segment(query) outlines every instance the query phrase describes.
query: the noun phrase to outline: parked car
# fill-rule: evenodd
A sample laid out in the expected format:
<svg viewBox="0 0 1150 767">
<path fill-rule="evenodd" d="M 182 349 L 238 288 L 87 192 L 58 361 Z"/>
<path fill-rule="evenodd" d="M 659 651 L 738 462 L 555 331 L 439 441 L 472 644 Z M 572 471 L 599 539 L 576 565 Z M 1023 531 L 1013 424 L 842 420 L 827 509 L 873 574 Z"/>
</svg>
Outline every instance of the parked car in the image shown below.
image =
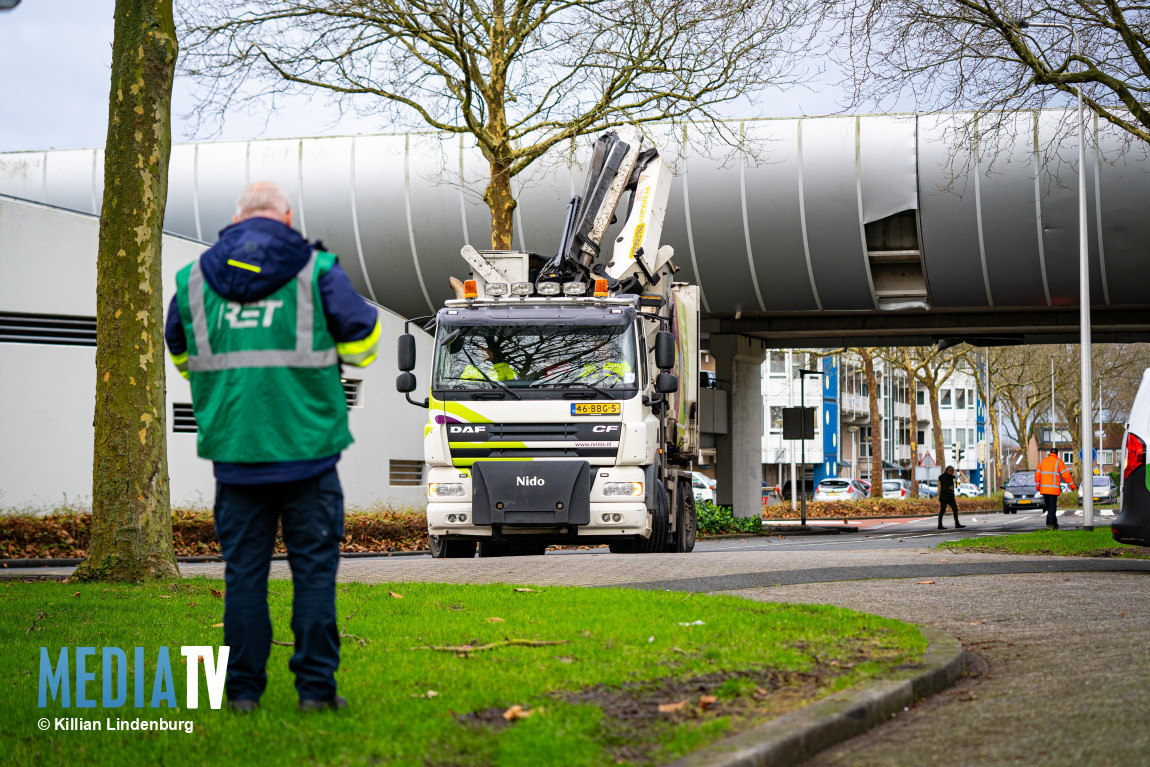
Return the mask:
<svg viewBox="0 0 1150 767">
<path fill-rule="evenodd" d="M 1112 504 L 1117 503 L 1118 497 L 1118 487 L 1109 476 L 1093 476 L 1093 498 L 1096 504 Z M 1083 497 L 1082 488 L 1078 488 L 1078 499 L 1081 504 Z"/>
<path fill-rule="evenodd" d="M 715 480 L 699 472 L 691 472 L 692 478 L 692 487 L 694 496 L 696 502 L 707 501 L 713 504 L 716 502 L 715 484 Z"/>
<path fill-rule="evenodd" d="M 976 497 L 981 495 L 978 486 L 972 483 L 960 483 L 956 489 L 956 497 Z"/>
<path fill-rule="evenodd" d="M 883 480 L 883 495 L 884 499 L 904 499 L 910 496 L 910 481 L 899 479 L 893 480 Z"/>
<path fill-rule="evenodd" d="M 1003 502 L 1003 514 L 1016 513 L 1019 508 L 1039 507 L 1044 509 L 1044 500 L 1036 487 L 1034 471 L 1014 472 L 1004 485 Z"/>
<path fill-rule="evenodd" d="M 1112 535 L 1116 541 L 1127 544 L 1150 545 L 1150 491 L 1147 487 L 1146 464 L 1147 440 L 1150 440 L 1150 369 L 1146 369 L 1132 406 L 1123 443 L 1122 482 L 1119 513 L 1112 524 Z"/>
<path fill-rule="evenodd" d="M 820 481 L 815 490 L 814 500 L 819 501 L 852 500 L 850 501 L 865 499 L 869 494 L 869 488 L 865 487 L 860 481 L 842 478 L 830 478 Z"/>
<path fill-rule="evenodd" d="M 919 482 L 919 494 L 921 498 L 937 498 L 938 493 L 937 480 L 925 480 Z"/>
</svg>

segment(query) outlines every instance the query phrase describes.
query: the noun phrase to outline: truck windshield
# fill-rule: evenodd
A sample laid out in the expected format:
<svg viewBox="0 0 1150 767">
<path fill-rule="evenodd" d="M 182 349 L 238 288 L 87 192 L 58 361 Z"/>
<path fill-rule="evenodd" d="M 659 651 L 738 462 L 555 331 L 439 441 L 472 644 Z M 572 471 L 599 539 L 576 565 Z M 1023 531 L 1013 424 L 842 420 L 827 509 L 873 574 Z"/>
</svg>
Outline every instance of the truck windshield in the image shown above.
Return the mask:
<svg viewBox="0 0 1150 767">
<path fill-rule="evenodd" d="M 638 369 L 632 325 L 556 325 L 474 326 L 441 324 L 438 332 L 436 360 L 433 388 L 438 390 L 583 388 L 588 389 L 636 389 L 638 381 Z"/>
</svg>

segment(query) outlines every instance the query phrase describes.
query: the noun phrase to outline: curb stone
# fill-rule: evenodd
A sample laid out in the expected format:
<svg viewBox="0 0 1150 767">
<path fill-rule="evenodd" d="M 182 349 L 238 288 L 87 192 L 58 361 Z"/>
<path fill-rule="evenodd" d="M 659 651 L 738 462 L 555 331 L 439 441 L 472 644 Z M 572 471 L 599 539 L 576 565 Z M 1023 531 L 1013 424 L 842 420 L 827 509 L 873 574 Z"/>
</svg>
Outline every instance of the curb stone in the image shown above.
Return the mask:
<svg viewBox="0 0 1150 767">
<path fill-rule="evenodd" d="M 663 767 L 786 767 L 799 764 L 823 750 L 857 735 L 881 723 L 903 709 L 954 684 L 964 671 L 964 653 L 961 644 L 951 636 L 931 627 L 921 627 L 929 645 L 916 669 L 863 687 L 841 691 L 810 705 L 750 730 L 715 743 L 668 764 Z"/>
</svg>

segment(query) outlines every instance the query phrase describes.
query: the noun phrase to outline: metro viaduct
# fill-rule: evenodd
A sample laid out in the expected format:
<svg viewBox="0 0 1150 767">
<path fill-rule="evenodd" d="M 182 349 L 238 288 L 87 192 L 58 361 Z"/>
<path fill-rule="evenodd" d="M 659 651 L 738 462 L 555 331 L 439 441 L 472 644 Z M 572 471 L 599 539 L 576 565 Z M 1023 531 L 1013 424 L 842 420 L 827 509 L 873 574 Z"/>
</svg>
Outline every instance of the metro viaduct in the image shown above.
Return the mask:
<svg viewBox="0 0 1150 767">
<path fill-rule="evenodd" d="M 987 146 L 956 150 L 948 139 L 961 116 L 862 116 L 745 121 L 739 127 L 753 149 L 730 158 L 693 152 L 707 137 L 688 131 L 673 161 L 677 170 L 661 239 L 676 248 L 677 279 L 699 284 L 718 377 L 730 386 L 727 436 L 717 443 L 722 482 L 737 510 L 756 507 L 762 415 L 760 367 L 768 346 L 924 345 L 965 341 L 978 345 L 1078 340 L 1077 143 L 1064 111 L 1019 113 L 1011 119 L 1014 132 Z M 275 180 L 294 198 L 297 226 L 341 256 L 345 270 L 362 294 L 406 317 L 428 314 L 449 297 L 448 276 L 461 273 L 460 245 L 488 245 L 490 219 L 481 199 L 485 163 L 465 138 L 403 134 L 181 144 L 172 147 L 166 230 L 206 242 L 230 222 L 237 193 L 251 180 Z M 1150 257 L 1150 178 L 1145 149 L 1093 120 L 1086 157 L 1093 337 L 1099 341 L 1150 341 Z M 101 150 L 53 150 L 0 154 L 0 194 L 96 214 L 102 197 Z M 567 200 L 578 192 L 588 152 L 586 145 L 547 156 L 515 182 L 519 205 L 515 213 L 514 248 L 550 255 L 558 242 Z"/>
</svg>

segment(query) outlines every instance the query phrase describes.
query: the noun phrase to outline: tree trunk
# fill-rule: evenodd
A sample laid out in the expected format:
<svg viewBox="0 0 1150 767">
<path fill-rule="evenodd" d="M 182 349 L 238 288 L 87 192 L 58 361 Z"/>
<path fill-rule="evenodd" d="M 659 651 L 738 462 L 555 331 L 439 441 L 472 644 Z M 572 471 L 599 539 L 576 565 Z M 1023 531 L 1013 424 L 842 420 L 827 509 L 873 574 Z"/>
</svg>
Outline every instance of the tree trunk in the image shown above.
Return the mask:
<svg viewBox="0 0 1150 767">
<path fill-rule="evenodd" d="M 917 499 L 919 495 L 919 487 L 916 470 L 918 462 L 917 453 L 917 382 L 912 365 L 908 359 L 903 362 L 909 385 L 910 427 L 909 437 L 911 452 L 911 477 L 910 496 Z"/>
<path fill-rule="evenodd" d="M 945 470 L 945 455 L 941 432 L 941 424 L 937 385 L 933 381 L 929 381 L 924 382 L 926 386 L 931 410 L 932 429 L 934 438 L 936 464 Z"/>
<path fill-rule="evenodd" d="M 166 452 L 165 383 L 161 270 L 161 232 L 166 199 L 170 133 L 171 86 L 178 49 L 170 0 L 117 0 L 103 199 L 98 245 L 96 383 L 92 537 L 87 555 L 73 579 L 129 581 L 179 578 L 173 550 Z"/>
<path fill-rule="evenodd" d="M 877 385 L 873 362 L 869 349 L 859 349 L 864 365 L 864 370 L 868 388 L 868 398 L 870 421 L 871 455 L 871 498 L 882 498 L 882 485 L 883 481 L 882 464 L 882 448 L 881 417 L 879 413 Z"/>
<path fill-rule="evenodd" d="M 491 247 L 495 250 L 511 250 L 513 239 L 513 214 L 517 204 L 512 194 L 510 170 L 510 164 L 497 160 L 490 160 L 491 177 L 484 193 L 484 199 L 489 208 L 491 216 Z"/>
</svg>

